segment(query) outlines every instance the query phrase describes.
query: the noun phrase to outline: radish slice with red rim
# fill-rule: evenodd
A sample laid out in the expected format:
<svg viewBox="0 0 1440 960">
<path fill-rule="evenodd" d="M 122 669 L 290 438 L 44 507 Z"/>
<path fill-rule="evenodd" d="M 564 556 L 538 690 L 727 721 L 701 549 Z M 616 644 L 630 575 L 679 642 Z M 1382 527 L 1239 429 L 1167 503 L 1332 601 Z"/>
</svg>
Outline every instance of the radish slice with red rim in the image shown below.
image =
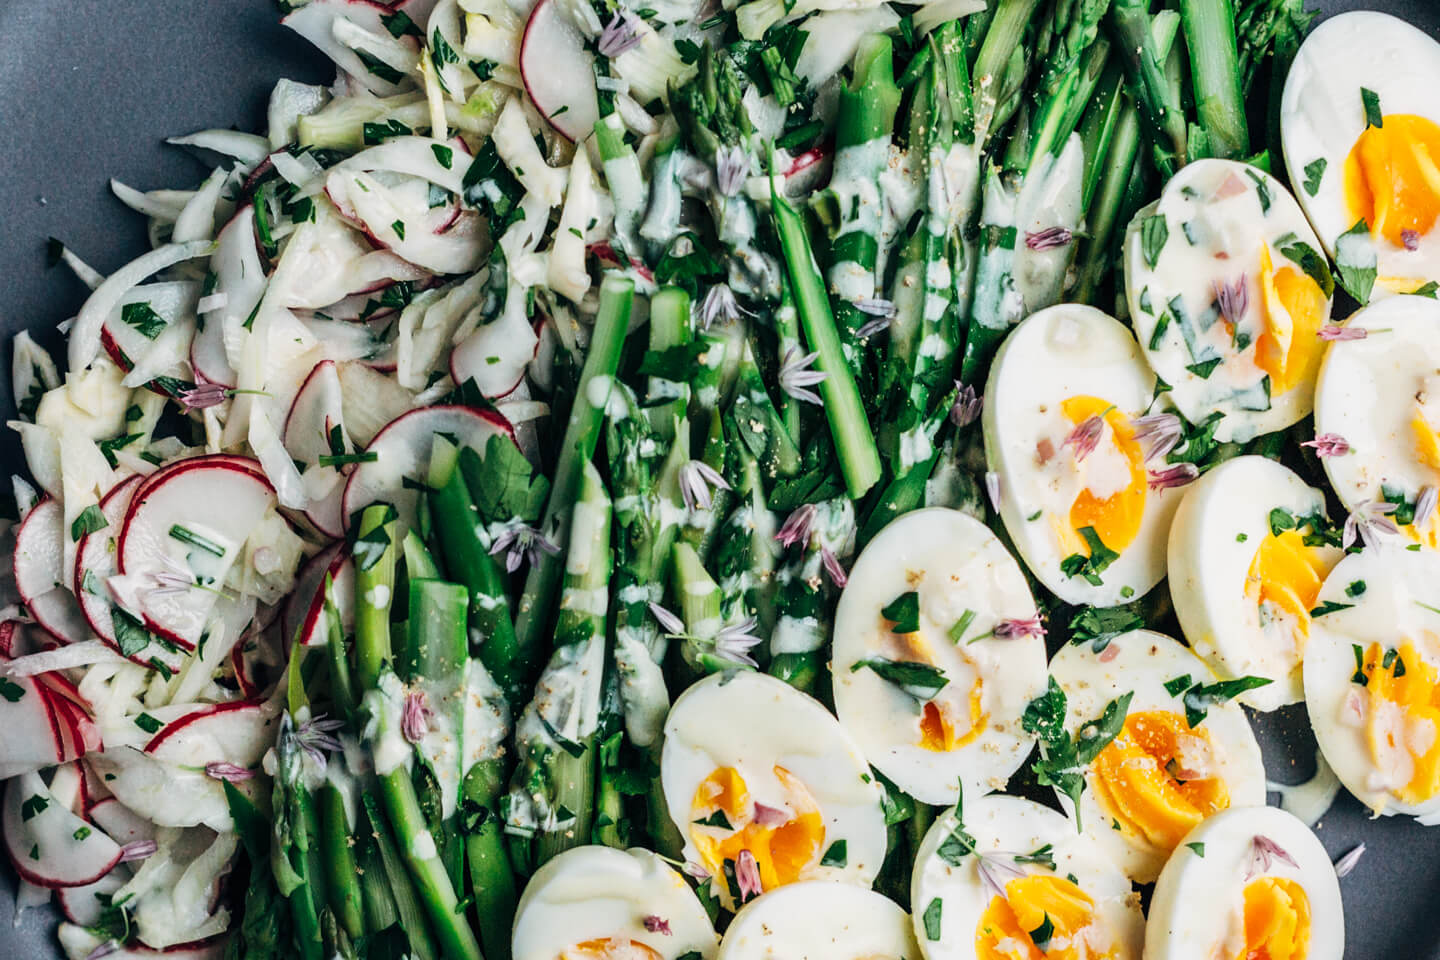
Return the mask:
<svg viewBox="0 0 1440 960">
<path fill-rule="evenodd" d="M 487 398 L 503 397 L 514 391 L 524 377 L 527 367 L 535 357 L 539 341 L 530 324 L 521 316 L 514 315 L 509 311 L 503 311 L 497 319 L 476 329 L 454 348 L 450 360 L 450 373 L 457 385 L 472 379 Z"/>
<path fill-rule="evenodd" d="M 62 730 L 62 721 L 37 679 L 29 677 L 2 677 L 0 681 L 0 726 L 7 732 L 0 742 L 0 776 L 7 777 L 35 771 L 75 758 L 75 754 L 67 752 L 66 735 Z"/>
<path fill-rule="evenodd" d="M 526 90 L 539 111 L 555 129 L 572 142 L 578 142 L 590 134 L 599 115 L 593 68 L 593 56 L 584 38 L 555 0 L 539 0 L 531 10 L 521 42 L 519 67 Z"/>
<path fill-rule="evenodd" d="M 156 363 L 146 361 L 152 351 L 163 351 L 169 359 L 152 371 L 151 376 L 163 373 L 177 375 L 190 347 L 190 337 L 194 331 L 195 308 L 199 298 L 200 285 L 190 281 L 143 283 L 124 294 L 110 314 L 104 318 L 101 335 L 102 345 L 115 363 L 128 372 L 134 370 L 137 363 L 147 370 Z"/>
<path fill-rule="evenodd" d="M 157 827 L 150 821 L 131 810 L 113 796 L 97 802 L 90 812 L 90 818 L 118 843 L 125 845 L 133 842 L 146 841 L 155 839 Z"/>
<path fill-rule="evenodd" d="M 226 347 L 227 331 L 234 337 L 259 303 L 265 289 L 266 273 L 258 251 L 255 235 L 255 213 L 253 205 L 248 204 L 236 213 L 217 235 L 215 249 L 210 261 L 209 273 L 216 279 L 206 294 L 219 299 L 220 304 L 205 313 L 205 322 L 191 343 L 191 361 L 197 375 L 207 381 L 233 387 L 237 382 L 237 375 L 232 363 L 239 357 L 232 357 Z"/>
<path fill-rule="evenodd" d="M 65 533 L 61 506 L 58 501 L 47 497 L 32 509 L 18 529 L 13 564 L 15 581 L 22 600 L 37 624 L 63 643 L 77 642 L 89 638 L 90 628 L 75 597 L 65 585 L 67 578 L 62 573 Z"/>
<path fill-rule="evenodd" d="M 18 873 L 29 882 L 48 888 L 79 887 L 94 883 L 107 874 L 121 861 L 121 846 L 100 829 L 77 816 L 55 797 L 38 773 L 27 773 L 10 780 L 6 787 L 0 818 L 6 851 Z"/>
<path fill-rule="evenodd" d="M 67 922 L 86 927 L 93 927 L 100 923 L 108 904 L 110 896 L 123 887 L 129 878 L 129 871 L 123 867 L 118 867 L 92 884 L 77 887 L 65 888 L 56 891 L 57 902 Z"/>
<path fill-rule="evenodd" d="M 280 705 L 277 700 L 264 702 L 238 701 L 197 707 L 168 722 L 145 744 L 144 751 L 165 762 L 186 767 L 203 767 L 211 763 L 230 763 L 243 767 L 257 766 L 265 752 L 275 741 Z"/>
</svg>

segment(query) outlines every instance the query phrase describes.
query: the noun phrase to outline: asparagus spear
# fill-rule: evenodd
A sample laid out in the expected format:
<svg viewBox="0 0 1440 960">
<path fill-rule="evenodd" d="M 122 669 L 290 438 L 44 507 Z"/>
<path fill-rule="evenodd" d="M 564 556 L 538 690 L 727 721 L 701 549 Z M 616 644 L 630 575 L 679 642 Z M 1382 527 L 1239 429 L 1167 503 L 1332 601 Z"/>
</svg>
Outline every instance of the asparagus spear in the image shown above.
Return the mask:
<svg viewBox="0 0 1440 960">
<path fill-rule="evenodd" d="M 855 536 L 854 504 L 849 498 L 841 497 L 815 504 L 804 505 L 793 512 L 775 536 L 783 547 L 800 546 L 800 552 L 783 562 L 777 574 L 777 622 L 771 637 L 771 661 L 769 672 L 806 692 L 813 691 L 820 676 L 825 642 L 829 632 L 827 620 L 830 592 L 827 582 L 834 583 L 840 562 L 853 551 Z"/>
<path fill-rule="evenodd" d="M 1129 87 L 1143 122 L 1153 139 L 1156 163 L 1164 176 L 1170 176 L 1188 160 L 1188 146 L 1186 121 L 1178 96 L 1165 76 L 1165 55 L 1160 53 L 1153 28 L 1148 0 L 1113 0 L 1109 23 L 1115 38 L 1115 45 L 1126 65 Z"/>
<path fill-rule="evenodd" d="M 1234 0 L 1180 0 L 1179 5 L 1189 59 L 1198 128 L 1203 135 L 1203 148 L 1191 150 L 1195 157 L 1210 156 L 1230 159 L 1244 157 L 1250 152 L 1236 34 Z"/>
</svg>

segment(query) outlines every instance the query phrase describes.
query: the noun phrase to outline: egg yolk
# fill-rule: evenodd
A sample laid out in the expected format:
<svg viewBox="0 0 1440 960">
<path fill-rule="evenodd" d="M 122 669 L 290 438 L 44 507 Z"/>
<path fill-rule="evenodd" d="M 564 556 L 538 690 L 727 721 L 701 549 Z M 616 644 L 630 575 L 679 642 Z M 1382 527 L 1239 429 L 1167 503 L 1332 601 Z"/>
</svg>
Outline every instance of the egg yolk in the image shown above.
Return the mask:
<svg viewBox="0 0 1440 960">
<path fill-rule="evenodd" d="M 782 787 L 789 810 L 781 814 L 788 817 L 776 823 L 771 816 L 762 817 L 752 802 L 747 784 L 739 772 L 731 767 L 719 767 L 701 782 L 693 799 L 690 833 L 705 869 L 714 876 L 722 876 L 725 860 L 735 861 L 741 852 L 748 850 L 756 859 L 763 889 L 769 890 L 795 881 L 812 862 L 824 843 L 826 831 L 819 806 L 806 786 L 783 767 L 775 766 L 772 771 Z M 706 826 L 696 822 L 712 818 L 717 811 L 722 812 L 731 827 Z"/>
<path fill-rule="evenodd" d="M 1292 879 L 1280 877 L 1262 877 L 1248 883 L 1244 890 L 1244 917 L 1245 945 L 1233 960 L 1306 960 L 1311 924 L 1308 898 L 1303 887 Z"/>
<path fill-rule="evenodd" d="M 1257 549 L 1247 574 L 1246 593 L 1252 602 L 1262 605 L 1268 604 L 1286 612 L 1294 621 L 1297 653 L 1301 651 L 1310 626 L 1310 612 L 1317 604 L 1317 597 L 1328 568 L 1321 551 L 1305 545 L 1303 537 L 1297 530 L 1286 530 L 1277 535 L 1268 533 Z"/>
<path fill-rule="evenodd" d="M 646 945 L 636 941 L 609 938 L 585 941 L 577 944 L 561 953 L 558 960 L 663 960 L 662 955 Z"/>
<path fill-rule="evenodd" d="M 1126 476 L 1120 479 L 1118 489 L 1094 491 L 1095 479 L 1087 475 L 1087 485 L 1074 500 L 1069 513 L 1070 530 L 1059 530 L 1062 546 L 1069 553 L 1089 553 L 1088 547 L 1077 531 L 1090 526 L 1104 545 L 1115 552 L 1122 551 L 1136 538 L 1143 518 L 1147 491 L 1147 476 L 1143 448 L 1136 439 L 1128 417 L 1107 401 L 1093 396 L 1074 396 L 1061 403 L 1062 414 L 1074 424 L 1079 425 L 1093 416 L 1099 416 L 1111 430 L 1099 440 L 1101 447 L 1109 443 L 1125 464 Z M 1086 456 L 1086 462 L 1102 456 L 1102 450 L 1098 448 Z M 1106 486 L 1117 487 L 1112 481 Z"/>
<path fill-rule="evenodd" d="M 1228 807 L 1230 796 L 1223 780 L 1209 773 L 1215 749 L 1205 729 L 1192 729 L 1183 715 L 1167 711 L 1131 712 L 1117 738 L 1103 749 L 1094 762 L 1092 783 L 1103 809 L 1128 837 L 1136 838 L 1164 852 L 1172 851 L 1189 831 L 1211 815 Z"/>
<path fill-rule="evenodd" d="M 1116 952 L 1100 941 L 1108 940 L 1095 915 L 1093 900 L 1073 882 L 1063 877 L 1036 874 L 1010 880 L 1005 886 L 1005 897 L 993 896 L 976 927 L 975 954 L 978 960 L 1101 960 L 1114 957 Z M 1051 936 L 1037 945 L 1032 934 L 1044 930 L 1048 918 Z"/>
<path fill-rule="evenodd" d="M 1397 247 L 1403 247 L 1408 234 L 1423 236 L 1430 232 L 1440 211 L 1440 169 L 1435 161 L 1440 158 L 1440 126 L 1425 118 L 1413 115 L 1384 116 L 1382 127 L 1368 127 L 1359 137 L 1346 160 L 1344 182 L 1346 202 L 1352 218 L 1365 220 L 1373 236 L 1382 236 Z"/>
<path fill-rule="evenodd" d="M 1279 395 L 1316 378 L 1325 343 L 1318 338 L 1327 299 L 1319 285 L 1308 275 L 1290 265 L 1275 271 L 1268 245 L 1262 245 L 1260 253 L 1260 278 L 1264 332 L 1256 339 L 1255 362 L 1270 378 L 1272 395 Z"/>
<path fill-rule="evenodd" d="M 968 699 L 968 715 L 967 726 L 960 728 L 954 715 L 956 709 L 951 702 L 932 700 L 923 703 L 919 719 L 919 747 L 935 752 L 948 752 L 964 746 L 977 738 L 986 725 L 987 719 L 982 706 L 983 680 L 977 677 L 971 687 Z M 920 632 L 893 635 L 897 647 L 898 659 L 924 663 L 937 666 L 933 651 Z"/>
<path fill-rule="evenodd" d="M 1440 792 L 1440 701 L 1440 671 L 1421 656 L 1411 642 L 1405 641 L 1394 651 L 1384 651 L 1379 643 L 1371 645 L 1365 656 L 1363 670 L 1370 699 L 1366 731 L 1372 758 L 1381 771 L 1392 776 L 1392 793 L 1405 803 L 1414 804 L 1428 800 Z"/>
</svg>

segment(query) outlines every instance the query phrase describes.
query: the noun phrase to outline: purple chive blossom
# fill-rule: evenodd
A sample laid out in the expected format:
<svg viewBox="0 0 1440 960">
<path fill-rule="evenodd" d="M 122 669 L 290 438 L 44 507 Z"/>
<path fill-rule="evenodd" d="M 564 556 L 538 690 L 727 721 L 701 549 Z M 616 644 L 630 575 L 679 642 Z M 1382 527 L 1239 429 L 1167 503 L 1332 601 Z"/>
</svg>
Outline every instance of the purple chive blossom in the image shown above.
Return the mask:
<svg viewBox="0 0 1440 960">
<path fill-rule="evenodd" d="M 231 395 L 231 389 L 216 383 L 204 383 L 194 385 L 180 391 L 176 397 L 187 412 L 214 407 L 225 401 Z"/>
<path fill-rule="evenodd" d="M 1001 494 L 1000 479 L 998 473 L 990 471 L 985 473 L 984 478 L 985 487 L 988 498 L 993 510 L 998 513 L 1000 510 L 1000 500 Z"/>
<path fill-rule="evenodd" d="M 683 634 L 685 630 L 684 623 L 677 615 L 655 602 L 649 602 L 647 605 L 651 613 L 663 631 L 670 635 L 675 636 Z"/>
<path fill-rule="evenodd" d="M 984 886 L 995 896 L 1006 897 L 1005 882 L 1025 876 L 1024 871 L 1014 864 L 1013 855 L 993 853 L 982 853 L 977 856 L 976 867 Z"/>
<path fill-rule="evenodd" d="M 750 653 L 753 648 L 762 642 L 761 638 L 752 634 L 758 624 L 756 618 L 752 616 L 734 624 L 728 625 L 721 629 L 714 639 L 715 653 L 719 658 L 734 663 L 751 667 L 759 667 L 757 663 Z"/>
<path fill-rule="evenodd" d="M 672 931 L 668 920 L 655 915 L 650 915 L 643 918 L 642 923 L 647 932 L 654 933 L 658 933 L 667 936 L 672 935 Z"/>
<path fill-rule="evenodd" d="M 1418 232 L 1411 229 L 1404 229 L 1401 233 L 1402 241 L 1404 248 L 1408 251 L 1413 252 L 1418 250 L 1420 242 L 1421 236 Z"/>
<path fill-rule="evenodd" d="M 715 165 L 716 186 L 725 197 L 733 197 L 738 194 L 750 170 L 750 156 L 741 146 L 720 147 L 716 152 Z"/>
<path fill-rule="evenodd" d="M 739 304 L 731 288 L 726 283 L 717 283 L 710 288 L 702 304 L 700 315 L 702 328 L 707 330 L 718 321 L 732 323 L 738 320 L 742 313 L 748 313 Z"/>
<path fill-rule="evenodd" d="M 1298 869 L 1297 863 L 1289 853 L 1268 837 L 1255 835 L 1252 841 L 1251 858 L 1245 879 L 1248 880 L 1255 876 L 1268 873 L 1276 861 L 1292 868 Z"/>
<path fill-rule="evenodd" d="M 407 693 L 404 702 L 401 725 L 402 735 L 411 744 L 419 744 L 429 731 L 429 721 L 432 713 L 428 706 L 426 694 L 422 691 L 412 691 Z"/>
<path fill-rule="evenodd" d="M 1142 444 L 1146 462 L 1162 458 L 1169 454 L 1177 445 L 1183 433 L 1183 426 L 1178 416 L 1168 413 L 1158 413 L 1135 418 L 1130 421 L 1130 426 L 1134 433 L 1134 438 Z"/>
<path fill-rule="evenodd" d="M 1027 232 L 1025 238 L 1026 247 L 1033 251 L 1044 251 L 1056 249 L 1067 246 L 1072 242 L 1073 236 L 1070 230 L 1061 226 L 1056 226 L 1036 232 Z"/>
<path fill-rule="evenodd" d="M 958 428 L 963 428 L 974 422 L 979 418 L 983 405 L 983 398 L 977 394 L 973 386 L 955 381 L 957 394 L 949 414 L 950 421 Z"/>
<path fill-rule="evenodd" d="M 608 58 L 614 58 L 638 45 L 641 40 L 636 21 L 629 13 L 622 11 L 616 13 L 603 29 L 597 45 L 598 52 Z"/>
<path fill-rule="evenodd" d="M 1438 502 L 1440 502 L 1440 494 L 1434 486 L 1428 485 L 1421 488 L 1417 496 L 1412 524 L 1417 529 L 1427 522 L 1434 513 Z"/>
<path fill-rule="evenodd" d="M 109 940 L 98 946 L 87 954 L 84 960 L 100 960 L 117 952 L 120 948 L 119 942 L 113 940 Z"/>
<path fill-rule="evenodd" d="M 205 767 L 205 774 L 212 779 L 234 783 L 246 781 L 253 778 L 255 774 L 253 770 L 228 762 L 219 761 L 208 763 Z"/>
<path fill-rule="evenodd" d="M 706 880 L 711 879 L 711 875 L 705 867 L 692 861 L 687 860 L 682 866 L 682 871 L 685 875 L 702 882 Z"/>
<path fill-rule="evenodd" d="M 506 525 L 503 531 L 494 538 L 489 553 L 492 555 L 505 554 L 505 564 L 507 572 L 514 573 L 526 560 L 532 567 L 539 563 L 542 552 L 552 556 L 560 553 L 559 546 L 550 541 L 537 529 L 518 521 Z"/>
<path fill-rule="evenodd" d="M 1096 448 L 1103 433 L 1104 423 L 1103 419 L 1097 415 L 1091 415 L 1074 427 L 1064 440 L 1062 447 L 1070 446 L 1074 448 L 1074 457 L 1077 462 L 1082 461 Z"/>
<path fill-rule="evenodd" d="M 838 557 L 827 547 L 822 546 L 821 551 L 822 565 L 836 586 L 843 589 L 848 584 L 848 576 Z"/>
<path fill-rule="evenodd" d="M 1243 275 L 1232 284 L 1218 283 L 1214 285 L 1214 296 L 1222 319 L 1234 325 L 1242 320 L 1248 309 L 1248 286 Z"/>
<path fill-rule="evenodd" d="M 888 328 L 892 322 L 892 316 L 875 316 L 854 330 L 854 335 L 857 339 L 864 340 Z"/>
<path fill-rule="evenodd" d="M 328 763 L 326 753 L 340 751 L 342 747 L 339 741 L 333 734 L 344 726 L 343 721 L 336 719 L 327 719 L 322 715 L 303 723 L 291 734 L 294 744 L 305 751 L 322 772 Z"/>
<path fill-rule="evenodd" d="M 1320 329 L 1318 333 L 1319 338 L 1324 341 L 1337 342 L 1360 340 L 1365 339 L 1368 335 L 1368 330 L 1362 327 L 1346 326 L 1335 324 L 1327 324 Z"/>
<path fill-rule="evenodd" d="M 1047 632 L 1038 617 L 1029 618 L 1001 620 L 993 629 L 992 636 L 997 639 L 1006 640 L 1033 637 L 1043 638 Z"/>
<path fill-rule="evenodd" d="M 1185 486 L 1197 479 L 1199 475 L 1199 468 L 1194 463 L 1179 463 L 1157 470 L 1149 471 L 1148 478 L 1149 490 L 1163 490 Z"/>
<path fill-rule="evenodd" d="M 730 490 L 730 485 L 719 472 L 709 465 L 699 460 L 690 460 L 679 469 L 678 482 L 683 499 L 688 509 L 693 510 L 699 509 L 706 510 L 710 509 L 713 501 L 711 488 Z"/>
<path fill-rule="evenodd" d="M 1362 842 L 1339 859 L 1335 864 L 1335 871 L 1337 878 L 1343 878 L 1352 872 L 1366 851 L 1366 845 Z"/>
<path fill-rule="evenodd" d="M 1350 444 L 1341 436 L 1334 433 L 1326 433 L 1316 436 L 1314 440 L 1302 442 L 1301 446 L 1308 447 L 1314 449 L 1317 456 L 1323 458 L 1343 456 L 1350 452 Z"/>
<path fill-rule="evenodd" d="M 816 505 L 807 503 L 797 508 L 791 512 L 773 538 L 783 546 L 787 548 L 798 543 L 807 543 L 817 510 Z"/>
<path fill-rule="evenodd" d="M 798 347 L 791 346 L 786 352 L 779 375 L 780 386 L 789 397 L 822 406 L 823 401 L 819 395 L 809 388 L 825 381 L 830 376 L 826 372 L 814 370 L 810 367 L 818 357 L 818 352 L 801 355 Z"/>
<path fill-rule="evenodd" d="M 1366 500 L 1359 503 L 1346 519 L 1343 531 L 1342 544 L 1345 549 L 1352 547 L 1358 539 L 1365 547 L 1373 547 L 1379 542 L 1379 534 L 1395 534 L 1399 532 L 1398 525 L 1388 516 L 1397 510 L 1398 504 L 1382 501 Z"/>
<path fill-rule="evenodd" d="M 751 851 L 743 848 L 738 855 L 735 862 L 735 873 L 740 895 L 740 900 L 743 904 L 750 899 L 763 893 L 763 886 L 757 861 Z"/>
<path fill-rule="evenodd" d="M 855 309 L 871 318 L 855 330 L 855 336 L 860 339 L 865 339 L 889 327 L 897 311 L 892 300 L 872 297 L 852 302 Z"/>
<path fill-rule="evenodd" d="M 789 821 L 789 816 L 786 810 L 756 802 L 754 806 L 753 822 L 762 827 L 772 827 L 781 825 Z"/>
<path fill-rule="evenodd" d="M 155 854 L 159 848 L 155 840 L 141 840 L 128 843 L 122 847 L 120 862 L 133 862 L 146 859 Z"/>
</svg>

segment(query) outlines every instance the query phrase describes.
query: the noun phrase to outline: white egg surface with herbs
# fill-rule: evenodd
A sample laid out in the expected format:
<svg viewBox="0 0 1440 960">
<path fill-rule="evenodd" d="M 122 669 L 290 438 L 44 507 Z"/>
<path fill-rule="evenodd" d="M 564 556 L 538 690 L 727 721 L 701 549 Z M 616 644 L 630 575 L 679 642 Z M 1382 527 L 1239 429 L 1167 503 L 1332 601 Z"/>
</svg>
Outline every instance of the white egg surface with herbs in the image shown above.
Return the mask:
<svg viewBox="0 0 1440 960">
<path fill-rule="evenodd" d="M 1343 442 L 1343 451 L 1322 458 L 1330 482 L 1348 511 L 1370 501 L 1402 499 L 1414 508 L 1424 489 L 1440 486 L 1440 303 L 1421 296 L 1390 297 L 1354 314 L 1343 328 L 1352 339 L 1332 342 L 1322 366 L 1316 396 L 1315 425 L 1317 438 Z M 1421 522 L 1418 536 L 1413 527 L 1405 534 L 1435 546 L 1437 534 L 1433 509 Z M 1410 509 L 1396 511 L 1399 522 L 1408 522 Z"/>
<path fill-rule="evenodd" d="M 1280 463 L 1260 456 L 1241 456 L 1217 466 L 1189 487 L 1173 520 L 1168 550 L 1170 595 L 1189 646 L 1223 678 L 1262 677 L 1273 682 L 1239 695 L 1240 702 L 1265 711 L 1303 699 L 1302 659 L 1321 585 L 1340 555 L 1326 515 L 1325 496 Z"/>
<path fill-rule="evenodd" d="M 1145 960 L 1214 960 L 1218 958 L 1289 958 L 1293 960 L 1340 960 L 1344 955 L 1344 921 L 1339 883 L 1329 856 L 1317 837 L 1302 821 L 1278 808 L 1265 807 L 1248 810 L 1230 810 L 1211 817 L 1185 837 L 1160 874 L 1150 903 L 1145 938 Z"/>
<path fill-rule="evenodd" d="M 1440 822 L 1440 554 L 1429 550 L 1410 550 L 1390 544 L 1348 555 L 1332 571 L 1319 594 L 1321 608 L 1330 610 L 1316 617 L 1303 669 L 1310 724 L 1327 761 L 1345 787 L 1375 813 L 1412 815 L 1427 823 Z"/>
<path fill-rule="evenodd" d="M 909 914 L 896 903 L 880 893 L 859 886 L 818 881 L 802 881 L 774 890 L 748 902 L 737 914 L 726 931 L 716 960 L 921 960 Z"/>
<path fill-rule="evenodd" d="M 1208 159 L 1192 162 L 1166 184 L 1160 199 L 1135 216 L 1124 239 L 1124 257 L 1127 297 L 1136 335 L 1151 367 L 1171 388 L 1168 398 L 1192 424 L 1219 416 L 1214 436 L 1222 442 L 1241 441 L 1290 426 L 1311 413 L 1316 375 L 1324 345 L 1317 335 L 1331 314 L 1330 280 L 1318 242 L 1299 205 L 1280 182 L 1258 168 L 1229 160 Z"/>
<path fill-rule="evenodd" d="M 911 879 L 912 915 L 916 937 L 926 960 L 959 960 L 1045 957 L 1052 960 L 1140 960 L 1144 924 L 1138 895 L 1123 872 L 1065 816 L 1030 800 L 994 794 L 968 801 L 958 813 L 954 807 L 937 818 L 918 849 Z"/>
<path fill-rule="evenodd" d="M 1092 643 L 1067 645 L 1051 659 L 1051 675 L 1064 695 L 1063 732 L 1076 740 L 1085 785 L 1077 807 L 1081 826 L 1105 854 L 1138 883 L 1152 882 L 1184 835 L 1210 816 L 1224 809 L 1265 805 L 1265 772 L 1259 747 L 1242 708 L 1224 695 L 1234 688 L 1218 687 L 1212 671 L 1193 653 L 1171 637 L 1146 630 L 1135 630 L 1110 639 L 1097 654 Z M 1128 709 L 1122 722 L 1105 729 L 1106 715 L 1117 717 L 1128 696 Z M 1058 788 L 1062 805 L 1074 817 L 1077 806 Z M 1118 734 L 1097 751 L 1095 733 Z M 1053 753 L 1042 730 L 1042 755 Z"/>
<path fill-rule="evenodd" d="M 1440 209 L 1440 182 L 1435 165 L 1440 155 L 1440 42 L 1394 16 L 1374 11 L 1353 11 L 1326 19 L 1302 43 L 1286 81 L 1281 101 L 1280 122 L 1286 165 L 1299 199 L 1325 247 L 1339 267 L 1337 276 L 1362 303 L 1389 293 L 1408 293 L 1440 278 L 1440 232 L 1435 229 Z"/>
<path fill-rule="evenodd" d="M 990 483 L 998 485 L 999 513 L 1022 559 L 1039 580 L 1066 603 L 1111 606 L 1144 594 L 1165 576 L 1166 539 L 1179 492 L 1153 483 L 1145 450 L 1133 421 L 1151 407 L 1156 381 L 1129 329 L 1109 316 L 1088 306 L 1064 305 L 1035 313 L 1012 330 L 994 360 L 985 392 L 982 420 Z"/>
<path fill-rule="evenodd" d="M 1046 652 L 1036 606 L 1018 564 L 986 525 L 959 510 L 932 508 L 908 513 L 882 529 L 856 560 L 837 608 L 833 644 L 833 694 L 838 717 L 860 744 L 867 759 L 904 791 L 927 804 L 953 804 L 962 786 L 973 796 L 1002 787 L 1030 751 L 1034 740 L 1020 725 L 1026 704 L 1046 688 Z"/>
<path fill-rule="evenodd" d="M 684 857 L 717 879 L 713 887 L 727 907 L 735 908 L 727 877 L 735 875 L 742 895 L 771 890 L 798 880 L 825 879 L 871 885 L 880 868 L 887 849 L 887 830 L 881 805 L 882 787 L 873 779 L 859 745 L 822 704 L 778 679 L 750 670 L 712 675 L 694 684 L 675 701 L 665 724 L 660 777 L 670 815 L 685 841 Z"/>
<path fill-rule="evenodd" d="M 703 906 L 683 877 L 656 854 L 638 848 L 624 851 L 602 846 L 580 846 L 561 853 L 541 866 L 526 886 L 518 904 L 513 930 L 512 953 L 515 960 L 607 960 L 618 957 L 670 960 L 696 955 L 706 960 L 715 958 L 719 942 Z"/>
</svg>

